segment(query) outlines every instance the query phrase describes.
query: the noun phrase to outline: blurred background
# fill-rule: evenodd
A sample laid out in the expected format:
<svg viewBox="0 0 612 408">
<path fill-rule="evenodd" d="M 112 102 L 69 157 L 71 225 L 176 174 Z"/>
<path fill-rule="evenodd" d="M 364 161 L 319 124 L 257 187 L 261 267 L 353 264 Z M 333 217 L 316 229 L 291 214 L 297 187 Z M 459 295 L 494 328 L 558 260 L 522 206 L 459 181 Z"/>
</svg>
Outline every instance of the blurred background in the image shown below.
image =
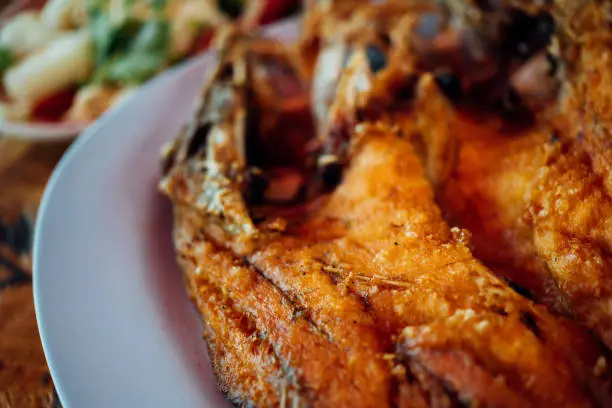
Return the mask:
<svg viewBox="0 0 612 408">
<path fill-rule="evenodd" d="M 300 13 L 300 0 L 103 0 L 37 0 L 10 2 L 0 0 L 0 74 L 2 78 L 0 90 L 0 407 L 59 407 L 38 334 L 32 297 L 30 252 L 37 209 L 48 178 L 62 155 L 79 134 L 108 109 L 122 101 L 156 75 L 207 50 L 223 27 L 233 21 L 253 28 Z"/>
</svg>

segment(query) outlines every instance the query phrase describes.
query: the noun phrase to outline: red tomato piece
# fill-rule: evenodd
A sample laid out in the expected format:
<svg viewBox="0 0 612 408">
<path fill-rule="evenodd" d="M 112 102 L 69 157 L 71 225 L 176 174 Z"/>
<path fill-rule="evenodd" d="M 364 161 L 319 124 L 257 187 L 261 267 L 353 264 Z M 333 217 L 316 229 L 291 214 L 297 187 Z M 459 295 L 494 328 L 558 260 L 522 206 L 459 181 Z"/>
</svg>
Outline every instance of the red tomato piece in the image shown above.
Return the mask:
<svg viewBox="0 0 612 408">
<path fill-rule="evenodd" d="M 76 89 L 71 89 L 69 90 L 63 91 L 46 98 L 40 101 L 34 110 L 33 114 L 33 118 L 38 121 L 56 122 L 61 120 L 64 115 L 71 107 L 74 101 L 76 93 Z"/>
<path fill-rule="evenodd" d="M 259 24 L 267 24 L 274 21 L 286 16 L 291 10 L 293 8 L 297 5 L 299 0 L 263 0 L 267 3 L 261 16 L 260 15 Z"/>
<path fill-rule="evenodd" d="M 206 29 L 201 32 L 197 38 L 194 43 L 193 50 L 193 54 L 198 54 L 207 50 L 208 49 L 214 34 L 214 29 Z"/>
</svg>

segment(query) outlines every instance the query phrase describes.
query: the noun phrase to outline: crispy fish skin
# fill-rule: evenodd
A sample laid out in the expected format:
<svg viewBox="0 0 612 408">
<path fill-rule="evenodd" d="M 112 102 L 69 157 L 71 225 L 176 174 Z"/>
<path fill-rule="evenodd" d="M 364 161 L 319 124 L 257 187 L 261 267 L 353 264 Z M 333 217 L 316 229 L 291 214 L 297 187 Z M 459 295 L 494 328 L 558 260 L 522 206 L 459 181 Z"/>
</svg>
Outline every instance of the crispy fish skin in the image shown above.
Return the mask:
<svg viewBox="0 0 612 408">
<path fill-rule="evenodd" d="M 197 291 L 193 297 L 200 312 L 207 317 L 205 323 L 205 335 L 211 360 L 220 380 L 219 385 L 230 401 L 236 401 L 248 406 L 274 407 L 279 405 L 282 398 L 300 399 L 291 384 L 287 383 L 278 360 L 270 345 L 256 335 L 254 329 L 248 326 L 248 319 L 233 309 L 231 305 L 215 287 L 202 282 L 198 285 L 192 277 L 189 283 L 192 289 Z M 194 268 L 194 265 L 183 264 L 183 269 Z"/>
<path fill-rule="evenodd" d="M 450 102 L 438 103 L 441 95 L 432 87 L 421 89 L 427 93 L 416 101 L 416 119 L 406 118 L 420 122 L 419 141 L 425 145 L 424 157 L 430 179 L 437 188 L 438 200 L 449 220 L 473 232 L 474 254 L 490 267 L 513 282 L 518 290 L 553 308 L 556 312 L 570 316 L 592 329 L 608 347 L 612 347 L 612 319 L 610 305 L 610 262 L 611 238 L 609 226 L 610 193 L 612 186 L 612 154 L 610 148 L 612 121 L 609 92 L 612 25 L 610 2 L 554 0 L 541 2 L 514 0 L 490 2 L 467 2 L 448 0 L 443 2 L 453 18 L 460 20 L 474 32 L 492 42 L 499 41 L 499 27 L 512 11 L 521 10 L 533 17 L 547 12 L 555 23 L 547 53 L 556 62 L 550 67 L 562 81 L 561 90 L 553 106 L 537 114 L 535 124 L 526 130 L 509 132 L 494 121 L 475 120 L 457 112 Z"/>
<path fill-rule="evenodd" d="M 560 92 L 553 122 L 557 126 L 560 136 L 566 140 L 577 142 L 590 158 L 593 171 L 600 175 L 608 195 L 612 190 L 612 152 L 609 145 L 612 134 L 612 97 L 608 90 L 612 84 L 612 77 L 610 73 L 612 36 L 612 9 L 609 2 L 598 0 L 556 0 L 545 2 L 543 8 L 549 11 L 556 21 L 558 42 L 553 47 L 562 59 L 564 74 L 563 88 Z M 518 0 L 516 6 L 525 9 L 535 8 L 533 2 Z"/>
<path fill-rule="evenodd" d="M 612 256 L 612 232 L 610 228 L 610 212 L 612 208 L 612 201 L 604 185 L 605 181 L 596 172 L 588 154 L 579 149 L 571 148 L 568 151 L 551 160 L 548 166 L 542 169 L 535 185 L 528 208 L 528 221 L 534 232 L 534 240 L 539 256 L 547 262 L 553 276 L 572 306 L 575 314 L 599 334 L 603 342 L 610 347 L 612 343 L 612 317 L 610 307 L 612 300 Z"/>
<path fill-rule="evenodd" d="M 426 75 L 420 79 L 415 111 L 401 116 L 401 121 L 416 122 L 418 143 L 422 146 L 421 154 L 428 169 L 428 175 L 436 189 L 437 200 L 449 222 L 470 230 L 474 254 L 497 273 L 507 278 L 515 284 L 529 290 L 530 295 L 567 313 L 567 306 L 545 262 L 538 258 L 531 228 L 525 218 L 526 202 L 530 199 L 536 178 L 541 168 L 545 166 L 555 148 L 550 144 L 551 130 L 545 125 L 517 134 L 513 133 L 505 134 L 500 118 L 482 119 L 459 113 L 441 93 L 431 76 Z"/>
<path fill-rule="evenodd" d="M 296 387 L 305 406 L 391 406 L 397 394 L 413 399 L 414 394 L 398 392 L 386 354 L 391 354 L 397 366 L 404 367 L 412 385 L 428 403 L 470 401 L 495 406 L 497 401 L 506 401 L 505 406 L 532 406 L 556 404 L 563 400 L 563 406 L 588 406 L 609 404 L 609 395 L 593 372 L 602 352 L 577 330 L 568 330 L 565 324 L 511 290 L 473 257 L 461 232 L 453 232 L 443 221 L 423 169 L 409 141 L 384 126 L 362 126 L 360 144 L 343 183 L 326 202 L 303 221 L 290 221 L 286 233 L 267 237 L 266 244 L 245 258 L 222 248 L 202 236 L 197 213 L 176 217 L 176 244 L 179 255 L 195 261 L 194 267 L 184 269 L 192 278 L 196 298 L 209 292 L 197 288 L 212 285 L 233 307 L 232 313 L 201 307 L 205 322 L 216 314 L 240 313 L 259 336 L 268 340 L 284 371 L 270 370 L 282 379 L 265 380 L 281 383 L 283 378 Z M 238 382 L 252 378 L 242 363 L 233 370 L 214 368 L 235 402 L 254 400 Z M 205 334 L 217 344 L 232 343 L 237 328 L 212 324 Z M 261 343 L 252 343 L 259 351 L 270 349 Z M 440 368 L 453 366 L 463 360 L 465 368 Z M 474 317 L 464 323 L 458 316 Z M 583 345 L 573 344 L 582 336 Z M 484 321 L 491 327 L 486 331 Z"/>
<path fill-rule="evenodd" d="M 545 349 L 554 355 L 547 364 L 543 358 L 538 364 L 554 366 L 557 359 L 565 359 L 569 371 L 589 384 L 592 373 L 592 365 L 598 360 L 598 355 L 587 356 L 592 350 L 584 345 L 590 342 L 588 335 L 580 329 L 559 321 L 517 294 L 500 281 L 471 255 L 464 235 L 459 231 L 452 231 L 441 218 L 438 208 L 434 203 L 431 188 L 427 182 L 422 168 L 410 144 L 388 132 L 376 135 L 377 131 L 369 129 L 366 146 L 353 161 L 345 180 L 330 201 L 329 208 L 337 216 L 346 213 L 344 222 L 353 226 L 348 237 L 354 246 L 369 249 L 372 253 L 356 271 L 367 276 L 367 271 L 376 271 L 379 278 L 389 279 L 391 286 L 396 279 L 415 283 L 409 290 L 392 288 L 392 299 L 412 306 L 401 310 L 398 317 L 406 327 L 451 315 L 459 309 L 474 310 L 476 314 L 490 311 L 501 316 L 504 323 L 514 318 L 529 322 L 533 318 L 541 329 L 539 343 L 534 349 Z M 376 309 L 376 298 L 386 291 L 380 290 L 368 297 L 374 313 L 382 323 L 391 314 L 388 309 Z M 447 301 L 439 308 L 428 308 L 423 314 L 419 313 L 432 293 Z M 338 264 L 350 264 L 352 251 L 343 251 Z M 516 346 L 528 346 L 517 332 Z M 526 333 L 532 331 L 528 323 L 523 325 Z M 572 342 L 579 340 L 586 343 L 579 347 Z M 376 176 L 384 172 L 384 181 Z M 592 383 L 594 390 L 600 388 Z M 530 384 L 529 388 L 538 386 Z"/>
<path fill-rule="evenodd" d="M 551 307 L 561 314 L 567 314 L 591 328 L 604 343 L 610 346 L 609 284 L 609 261 L 605 214 L 609 199 L 604 190 L 602 180 L 593 172 L 585 153 L 567 152 L 560 156 L 553 144 L 544 140 L 544 135 L 538 133 L 508 136 L 490 135 L 477 139 L 469 139 L 475 132 L 461 132 L 456 125 L 455 134 L 462 135 L 460 162 L 454 177 L 446 182 L 439 195 L 439 200 L 452 221 L 472 230 L 475 253 L 498 272 L 521 286 L 515 286 L 519 291 Z M 514 145 L 514 150 L 502 148 Z"/>
<path fill-rule="evenodd" d="M 433 109 L 420 109 L 418 100 L 415 117 L 428 149 L 434 150 L 441 145 L 454 151 L 457 159 L 452 170 L 445 169 L 443 174 L 452 176 L 441 179 L 439 173 L 429 176 L 433 181 L 442 180 L 438 185 L 438 201 L 451 222 L 471 231 L 475 255 L 498 273 L 513 282 L 518 290 L 564 315 L 571 316 L 593 330 L 608 347 L 612 347 L 612 317 L 610 307 L 610 293 L 612 236 L 609 224 L 611 201 L 604 178 L 599 174 L 585 144 L 580 141 L 564 141 L 550 123 L 542 120 L 527 129 L 516 131 L 504 130 L 498 120 L 474 120 L 448 107 Z M 439 99 L 439 91 L 434 87 L 421 86 L 419 100 L 431 108 L 427 101 Z M 425 160 L 429 167 L 449 165 L 450 161 L 443 161 L 429 153 Z"/>
<path fill-rule="evenodd" d="M 388 390 L 384 387 L 387 374 L 381 352 L 377 359 L 374 350 L 366 352 L 375 358 L 366 364 L 373 369 L 367 374 L 379 373 L 365 378 L 366 372 L 348 356 L 354 357 L 360 353 L 339 346 L 336 339 L 323 332 L 317 324 L 310 319 L 307 310 L 301 309 L 292 303 L 291 298 L 279 289 L 250 265 L 226 250 L 220 249 L 210 242 L 201 239 L 195 240 L 195 231 L 193 236 L 188 232 L 186 244 L 189 248 L 176 247 L 198 260 L 196 269 L 200 271 L 195 283 L 199 288 L 202 279 L 217 286 L 234 304 L 234 308 L 243 314 L 256 327 L 257 335 L 267 338 L 286 371 L 283 381 L 295 381 L 305 397 L 303 403 L 307 406 L 349 406 L 353 405 L 374 406 L 378 403 L 386 403 Z M 220 383 L 230 383 L 235 393 L 239 386 L 230 379 L 222 377 Z M 362 349 L 359 344 L 354 344 L 352 349 Z M 240 375 L 235 375 L 236 382 L 241 380 Z M 218 375 L 227 374 L 217 370 Z M 215 336 L 224 334 L 216 331 Z M 203 313 L 205 321 L 208 314 Z M 231 340 L 225 337 L 224 342 Z"/>
<path fill-rule="evenodd" d="M 411 136 L 428 128 L 427 123 L 408 115 L 400 126 L 391 127 L 387 115 L 379 122 L 354 116 L 359 124 L 350 132 L 346 154 L 347 169 L 339 186 L 329 195 L 309 204 L 297 217 L 285 216 L 287 209 L 270 207 L 266 213 L 267 220 L 257 224 L 259 234 L 257 244 L 246 249 L 229 246 L 222 234 L 212 234 L 207 216 L 185 202 L 175 201 L 175 247 L 192 294 L 205 322 L 205 333 L 221 388 L 237 405 L 337 407 L 422 406 L 607 406 L 612 404 L 611 378 L 607 351 L 582 328 L 552 314 L 515 291 L 471 254 L 470 232 L 447 225 L 434 198 L 454 179 L 453 169 L 436 165 L 424 167 Z M 454 145 L 429 133 L 422 142 L 435 148 L 428 160 L 442 160 Z M 454 125 L 432 127 L 444 137 L 453 136 Z M 428 115 L 450 108 L 439 98 Z M 437 175 L 433 188 L 428 176 Z"/>
<path fill-rule="evenodd" d="M 469 23 L 475 31 L 482 33 L 493 31 L 487 26 L 499 24 L 500 18 L 504 10 L 517 9 L 532 15 L 544 12 L 549 13 L 555 23 L 552 43 L 548 47 L 549 52 L 559 58 L 562 84 L 553 112 L 549 112 L 558 128 L 559 134 L 565 140 L 578 141 L 591 160 L 593 169 L 601 177 L 608 193 L 612 192 L 612 151 L 609 147 L 612 130 L 612 97 L 608 90 L 612 84 L 612 76 L 609 69 L 612 57 L 611 47 L 612 41 L 612 7 L 607 0 L 557 0 L 535 1 L 527 0 L 469 1 L 445 0 L 442 2 L 458 16 L 470 16 Z M 487 4 L 490 12 L 483 12 L 483 4 Z"/>
</svg>

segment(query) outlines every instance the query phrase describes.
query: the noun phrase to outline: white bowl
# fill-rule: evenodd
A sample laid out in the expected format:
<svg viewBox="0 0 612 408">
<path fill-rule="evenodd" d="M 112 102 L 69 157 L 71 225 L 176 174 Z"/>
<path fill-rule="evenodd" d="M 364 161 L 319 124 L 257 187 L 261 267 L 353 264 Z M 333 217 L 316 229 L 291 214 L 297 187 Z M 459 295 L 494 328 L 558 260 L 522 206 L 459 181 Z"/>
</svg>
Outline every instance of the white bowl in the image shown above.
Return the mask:
<svg viewBox="0 0 612 408">
<path fill-rule="evenodd" d="M 0 121 L 0 135 L 5 137 L 14 138 L 32 141 L 65 141 L 73 139 L 86 129 L 89 124 L 65 122 L 51 123 L 23 122 Z"/>
</svg>

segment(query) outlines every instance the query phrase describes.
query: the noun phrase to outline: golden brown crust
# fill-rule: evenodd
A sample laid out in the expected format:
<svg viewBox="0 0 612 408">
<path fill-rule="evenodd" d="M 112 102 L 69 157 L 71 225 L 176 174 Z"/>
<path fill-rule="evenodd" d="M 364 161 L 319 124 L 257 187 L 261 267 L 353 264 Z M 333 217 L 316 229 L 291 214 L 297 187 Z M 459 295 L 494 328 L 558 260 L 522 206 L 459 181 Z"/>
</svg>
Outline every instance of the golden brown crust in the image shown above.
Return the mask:
<svg viewBox="0 0 612 408">
<path fill-rule="evenodd" d="M 380 367 L 385 363 L 375 355 L 376 343 L 370 345 L 372 349 L 357 345 L 347 350 L 336 338 L 319 326 L 319 321 L 311 318 L 308 312 L 294 304 L 290 294 L 285 293 L 253 267 L 228 251 L 217 248 L 212 243 L 197 237 L 197 216 L 192 216 L 184 223 L 178 224 L 177 233 L 183 236 L 184 241 L 176 240 L 179 256 L 198 260 L 197 265 L 191 272 L 200 271 L 195 278 L 198 286 L 208 281 L 222 290 L 225 298 L 229 298 L 236 309 L 256 328 L 258 336 L 262 336 L 268 340 L 285 370 L 282 380 L 296 382 L 295 386 L 303 395 L 307 406 L 348 406 L 369 401 L 368 405 L 374 406 L 374 401 L 385 401 L 387 392 L 380 382 L 387 374 Z M 362 353 L 367 353 L 370 357 L 364 366 L 358 365 Z M 223 378 L 222 381 L 230 381 L 233 391 L 237 388 L 231 379 Z M 241 364 L 234 367 L 234 372 L 241 370 Z M 368 387 L 368 392 L 357 391 Z M 222 342 L 229 342 L 229 338 L 223 338 Z M 369 375 L 378 371 L 378 376 Z M 221 335 L 215 331 L 215 336 Z M 322 405 L 317 405 L 320 399 Z"/>
<path fill-rule="evenodd" d="M 545 122 L 509 135 L 496 118 L 475 122 L 460 112 L 441 94 L 432 75 L 424 75 L 415 90 L 416 102 L 385 112 L 396 96 L 387 97 L 398 77 L 416 75 L 416 64 L 395 65 L 376 76 L 363 46 L 352 40 L 348 29 L 344 33 L 354 52 L 347 69 L 343 69 L 330 111 L 331 124 L 344 123 L 342 162 L 347 164 L 341 183 L 333 192 L 297 209 L 267 205 L 264 221 L 252 221 L 258 232 L 256 244 L 236 249 L 224 234 L 217 234 L 208 217 L 188 202 L 175 200 L 175 246 L 187 280 L 206 325 L 205 333 L 220 386 L 232 401 L 240 405 L 337 407 L 428 406 L 607 406 L 612 404 L 612 387 L 608 352 L 584 328 L 552 314 L 523 295 L 534 296 L 561 313 L 583 317 L 607 343 L 607 315 L 608 227 L 598 221 L 606 216 L 609 201 L 601 175 L 589 173 L 599 165 L 587 147 L 562 134 L 563 143 L 552 140 Z M 532 293 L 522 295 L 480 262 L 481 258 L 514 283 L 527 287 Z M 435 199 L 452 219 L 472 231 L 448 226 Z M 320 39 L 334 37 L 321 27 L 313 28 Z M 384 92 L 354 92 L 363 84 Z M 197 168 L 183 182 L 199 182 Z M 360 111 L 381 102 L 374 115 Z M 342 10 L 325 22 L 343 20 Z M 407 47 L 391 57 L 395 59 L 410 51 Z M 322 135 L 332 137 L 333 126 Z"/>
<path fill-rule="evenodd" d="M 182 267 L 187 271 L 191 287 L 195 292 L 193 297 L 200 312 L 206 317 L 204 331 L 211 360 L 217 374 L 220 389 L 232 401 L 237 401 L 247 405 L 266 407 L 278 406 L 282 398 L 300 399 L 292 384 L 286 382 L 279 362 L 271 347 L 265 340 L 258 337 L 254 328 L 250 327 L 246 318 L 233 308 L 231 302 L 224 298 L 217 288 L 202 282 L 197 283 L 189 264 L 185 262 Z"/>
<path fill-rule="evenodd" d="M 270 238 L 264 247 L 244 259 L 220 248 L 199 236 L 197 214 L 177 211 L 176 243 L 179 256 L 196 263 L 186 270 L 198 288 L 196 296 L 210 296 L 209 284 L 216 288 L 215 304 L 232 305 L 232 312 L 200 306 L 208 328 L 207 337 L 216 344 L 227 344 L 242 336 L 239 326 L 216 324 L 238 313 L 272 348 L 285 372 L 280 379 L 294 376 L 308 406 L 389 406 L 393 395 L 401 394 L 392 376 L 392 360 L 411 371 L 417 364 L 427 376 L 412 384 L 429 404 L 439 400 L 470 400 L 492 405 L 504 399 L 508 406 L 551 404 L 563 399 L 568 406 L 586 406 L 599 399 L 588 388 L 596 380 L 591 373 L 600 355 L 594 345 L 575 350 L 568 337 L 581 335 L 578 331 L 568 331 L 563 324 L 509 289 L 471 256 L 463 236 L 448 229 L 433 201 L 433 194 L 409 142 L 383 127 L 365 128 L 363 143 L 340 189 L 305 221 L 291 223 L 285 235 Z M 214 368 L 238 402 L 256 399 L 255 390 L 240 388 L 239 382 L 253 377 L 252 358 L 241 363 L 230 351 L 227 359 Z M 394 352 L 393 336 L 402 334 L 397 356 L 388 362 L 383 356 Z M 447 369 L 459 361 L 465 361 L 465 368 Z M 270 350 L 262 343 L 250 343 L 259 350 Z M 498 389 L 494 395 L 483 394 L 482 389 Z M 432 352 L 440 347 L 443 343 L 448 352 Z M 475 316 L 462 323 L 457 316 Z M 483 320 L 488 322 L 491 330 L 484 330 Z M 490 388 L 494 380 L 504 382 Z M 377 177 L 384 170 L 386 178 Z"/>
<path fill-rule="evenodd" d="M 424 107 L 417 105 L 416 120 L 422 122 L 420 133 L 426 147 L 424 157 L 429 168 L 442 167 L 446 174 L 453 173 L 438 187 L 439 202 L 451 221 L 472 231 L 475 255 L 500 274 L 508 278 L 524 293 L 552 307 L 559 313 L 572 316 L 594 330 L 602 341 L 611 346 L 611 311 L 609 307 L 610 252 L 612 248 L 607 225 L 612 170 L 608 132 L 612 127 L 608 88 L 611 31 L 609 5 L 599 1 L 559 1 L 541 3 L 516 1 L 501 2 L 505 7 L 514 6 L 533 14 L 546 10 L 553 14 L 557 26 L 550 50 L 563 59 L 563 87 L 553 111 L 539 116 L 535 124 L 520 131 L 504 129 L 498 119 L 477 121 L 456 109 L 438 108 L 430 100 L 438 98 L 434 89 L 420 98 Z M 459 157 L 452 169 L 448 169 L 449 162 L 433 154 L 440 145 L 448 157 Z M 430 173 L 429 177 L 436 183 L 440 175 Z"/>
<path fill-rule="evenodd" d="M 527 291 L 526 295 L 552 307 L 559 313 L 572 316 L 594 330 L 607 345 L 611 345 L 611 312 L 609 308 L 610 253 L 612 242 L 608 226 L 610 200 L 603 177 L 599 176 L 583 144 L 576 142 L 565 144 L 555 136 L 559 133 L 544 122 L 524 131 L 504 131 L 496 120 L 476 122 L 456 112 L 418 110 L 416 116 L 421 120 L 437 121 L 438 127 L 421 127 L 429 146 L 436 146 L 436 140 L 457 140 L 454 144 L 459 154 L 452 176 L 440 186 L 438 199 L 450 220 L 471 231 L 476 256 L 497 272 Z M 440 162 L 430 158 L 430 167 Z"/>
</svg>

